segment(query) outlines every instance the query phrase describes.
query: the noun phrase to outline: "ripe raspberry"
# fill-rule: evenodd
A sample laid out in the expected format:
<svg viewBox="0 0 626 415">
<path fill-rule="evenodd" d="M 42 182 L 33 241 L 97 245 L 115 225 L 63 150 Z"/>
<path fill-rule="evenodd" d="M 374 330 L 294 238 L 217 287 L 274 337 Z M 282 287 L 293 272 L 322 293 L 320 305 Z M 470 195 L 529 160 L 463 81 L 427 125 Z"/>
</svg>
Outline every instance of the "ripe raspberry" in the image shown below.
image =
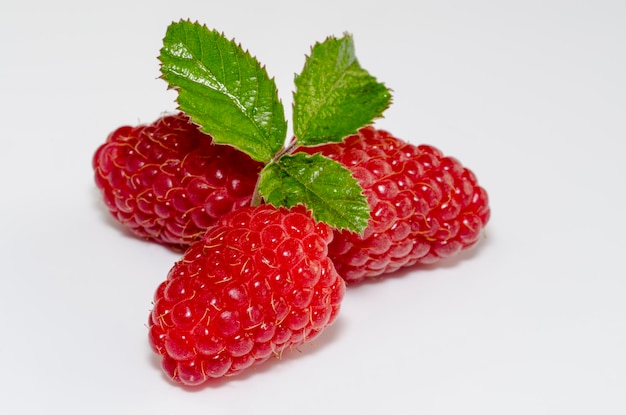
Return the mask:
<svg viewBox="0 0 626 415">
<path fill-rule="evenodd" d="M 363 237 L 346 231 L 338 232 L 329 247 L 329 254 L 341 276 L 347 281 L 356 281 L 394 271 L 417 263 L 430 264 L 443 258 L 452 256 L 476 243 L 490 216 L 487 193 L 478 183 L 473 173 L 451 157 L 444 157 L 440 151 L 428 145 L 415 146 L 394 137 L 389 133 L 369 126 L 361 129 L 358 134 L 348 137 L 344 142 L 302 150 L 310 153 L 319 152 L 338 161 L 351 170 L 363 188 L 372 210 L 370 221 Z"/>
<path fill-rule="evenodd" d="M 300 206 L 289 209 L 262 205 L 257 207 L 244 207 L 221 218 L 216 225 L 209 229 L 202 241 L 190 246 L 181 260 L 174 265 L 167 278 L 157 289 L 149 322 L 149 338 L 154 351 L 162 357 L 162 368 L 171 379 L 185 385 L 199 385 L 210 379 L 239 373 L 246 368 L 264 361 L 288 348 L 313 339 L 336 318 L 346 286 L 327 256 L 327 245 L 333 237 L 332 229 L 324 223 L 315 223 L 308 212 Z"/>
<path fill-rule="evenodd" d="M 249 205 L 262 164 L 230 146 L 213 144 L 211 136 L 204 134 L 182 112 L 173 115 L 163 116 L 150 125 L 124 126 L 116 129 L 96 151 L 93 158 L 96 185 L 101 191 L 107 208 L 114 217 L 138 236 L 173 246 L 186 246 L 201 238 L 207 228 L 223 215 L 238 207 Z"/>
</svg>

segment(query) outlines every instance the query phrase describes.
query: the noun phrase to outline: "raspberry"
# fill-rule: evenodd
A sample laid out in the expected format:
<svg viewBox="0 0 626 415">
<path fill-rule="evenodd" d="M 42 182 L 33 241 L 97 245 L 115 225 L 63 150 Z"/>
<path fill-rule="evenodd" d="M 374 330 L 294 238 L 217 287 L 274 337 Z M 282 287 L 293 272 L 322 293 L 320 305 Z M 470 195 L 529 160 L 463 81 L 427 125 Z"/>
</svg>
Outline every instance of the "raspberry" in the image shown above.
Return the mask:
<svg viewBox="0 0 626 415">
<path fill-rule="evenodd" d="M 211 136 L 205 134 L 182 113 L 161 117 L 150 125 L 124 126 L 113 131 L 95 153 L 93 159 L 96 185 L 101 191 L 105 203 L 112 216 L 138 236 L 171 246 L 184 247 L 201 238 L 207 228 L 212 225 L 223 215 L 239 207 L 249 205 L 262 164 L 252 160 L 249 156 L 230 146 L 214 144 Z"/>
<path fill-rule="evenodd" d="M 490 210 L 486 191 L 480 187 L 474 174 L 453 157 L 446 157 L 436 148 L 426 145 L 415 146 L 398 139 L 387 132 L 368 126 L 359 130 L 358 134 L 347 137 L 343 142 L 302 150 L 309 153 L 318 152 L 338 161 L 352 171 L 353 175 L 360 183 L 371 207 L 371 217 L 363 236 L 345 231 L 337 232 L 329 248 L 329 254 L 341 276 L 347 281 L 352 282 L 392 272 L 418 263 L 431 264 L 442 258 L 450 257 L 478 242 L 482 230 L 489 220 Z"/>
<path fill-rule="evenodd" d="M 336 318 L 346 286 L 327 256 L 327 245 L 334 237 L 329 225 L 315 222 L 301 205 L 290 209 L 263 205 L 255 207 L 245 207 L 224 216 L 209 230 L 201 241 L 191 245 L 157 289 L 149 322 L 149 338 L 153 349 L 162 359 L 162 369 L 174 381 L 188 386 L 199 385 L 213 378 L 237 374 L 249 367 L 263 362 L 289 348 L 313 339 Z"/>
</svg>

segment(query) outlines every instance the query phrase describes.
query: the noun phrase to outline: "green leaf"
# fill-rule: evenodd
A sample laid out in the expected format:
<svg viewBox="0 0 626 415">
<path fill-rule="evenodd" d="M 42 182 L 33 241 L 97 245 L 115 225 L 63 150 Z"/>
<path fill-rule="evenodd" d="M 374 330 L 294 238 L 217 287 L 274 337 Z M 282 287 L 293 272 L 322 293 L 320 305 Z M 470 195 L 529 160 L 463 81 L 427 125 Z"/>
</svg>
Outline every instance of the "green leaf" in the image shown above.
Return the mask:
<svg viewBox="0 0 626 415">
<path fill-rule="evenodd" d="M 180 109 L 188 115 L 204 132 L 213 136 L 215 142 L 233 145 L 259 161 L 269 162 L 284 145 L 287 124 L 282 103 L 279 99 L 275 82 L 257 60 L 233 41 L 214 30 L 209 30 L 206 26 L 187 21 L 173 22 L 167 29 L 160 55 L 162 78 L 166 80 L 170 87 L 178 91 L 177 101 Z"/>
<path fill-rule="evenodd" d="M 370 214 L 370 208 L 360 186 L 349 170 L 338 162 L 317 154 L 311 156 L 304 153 L 297 153 L 293 155 L 285 155 L 278 160 L 267 165 L 261 173 L 259 184 L 259 191 L 267 203 L 277 206 L 284 206 L 289 207 L 299 204 L 303 204 L 311 211 L 314 218 L 338 229 L 348 229 L 354 232 L 362 233 L 367 225 Z"/>
<path fill-rule="evenodd" d="M 346 136 L 356 133 L 359 128 L 369 124 L 376 118 L 381 117 L 383 112 L 391 103 L 391 92 L 361 67 L 355 56 L 353 38 L 347 34 L 340 38 L 329 37 L 322 43 L 315 44 L 306 60 L 305 65 L 300 75 L 295 78 L 296 90 L 294 94 L 293 119 L 294 133 L 300 145 L 311 146 L 332 142 L 341 142 Z"/>
</svg>

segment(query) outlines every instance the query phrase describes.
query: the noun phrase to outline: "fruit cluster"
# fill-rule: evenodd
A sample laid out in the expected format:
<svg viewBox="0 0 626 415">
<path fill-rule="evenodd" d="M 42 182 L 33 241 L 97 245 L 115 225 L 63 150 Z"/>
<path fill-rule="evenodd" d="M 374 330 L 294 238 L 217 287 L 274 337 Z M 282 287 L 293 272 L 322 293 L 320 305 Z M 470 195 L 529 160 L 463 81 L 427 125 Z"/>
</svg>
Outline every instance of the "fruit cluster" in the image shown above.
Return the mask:
<svg viewBox="0 0 626 415">
<path fill-rule="evenodd" d="M 163 370 L 172 381 L 189 386 L 201 385 L 211 379 L 233 375 L 316 337 L 337 318 L 346 285 L 388 274 L 418 264 L 430 264 L 477 244 L 490 216 L 487 194 L 472 172 L 455 159 L 428 145 L 415 146 L 373 126 L 391 101 L 390 91 L 363 69 L 354 56 L 351 36 L 331 37 L 313 47 L 301 73 L 296 77 L 294 99 L 294 138 L 285 141 L 286 123 L 274 83 L 259 63 L 235 43 L 197 23 L 182 21 L 169 25 L 160 57 L 163 77 L 178 93 L 179 112 L 164 115 L 150 125 L 119 127 L 93 155 L 94 180 L 111 215 L 139 237 L 185 251 L 156 289 L 149 319 L 149 342 L 161 359 Z"/>
</svg>

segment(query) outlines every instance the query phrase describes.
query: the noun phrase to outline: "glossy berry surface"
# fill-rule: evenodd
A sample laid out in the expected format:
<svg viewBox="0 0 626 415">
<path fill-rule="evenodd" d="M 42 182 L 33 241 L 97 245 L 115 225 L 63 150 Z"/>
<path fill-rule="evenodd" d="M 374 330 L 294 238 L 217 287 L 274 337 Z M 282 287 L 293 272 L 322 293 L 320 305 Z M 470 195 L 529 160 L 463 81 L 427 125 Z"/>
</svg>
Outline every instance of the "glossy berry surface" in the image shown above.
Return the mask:
<svg viewBox="0 0 626 415">
<path fill-rule="evenodd" d="M 477 243 L 490 215 L 487 193 L 478 183 L 474 174 L 454 158 L 445 156 L 436 148 L 426 145 L 416 146 L 398 139 L 387 132 L 368 126 L 341 142 L 303 150 L 307 152 L 319 152 L 340 162 L 350 170 L 363 188 L 371 208 L 371 218 L 363 236 L 345 231 L 337 232 L 329 248 L 329 254 L 341 276 L 347 281 L 357 281 L 387 273 L 419 263 L 430 264 L 444 258 L 453 256 L 460 251 Z"/>
<path fill-rule="evenodd" d="M 263 362 L 289 348 L 313 339 L 335 320 L 345 291 L 345 283 L 327 256 L 327 246 L 334 236 L 327 224 L 316 223 L 305 209 L 298 207 L 288 209 L 262 205 L 258 207 L 245 207 L 224 216 L 209 230 L 201 241 L 190 246 L 157 289 L 149 322 L 149 338 L 153 349 L 162 359 L 162 369 L 173 381 L 191 386 L 198 385 L 215 378 L 237 374 L 249 367 Z"/>
<path fill-rule="evenodd" d="M 231 146 L 213 144 L 211 136 L 204 134 L 182 112 L 161 117 L 152 124 L 133 127 L 126 125 L 113 131 L 95 153 L 92 162 L 97 186 L 100 190 L 106 206 L 114 218 L 138 236 L 168 245 L 184 247 L 201 238 L 205 230 L 225 214 L 241 206 L 249 205 L 262 165 Z"/>
</svg>

